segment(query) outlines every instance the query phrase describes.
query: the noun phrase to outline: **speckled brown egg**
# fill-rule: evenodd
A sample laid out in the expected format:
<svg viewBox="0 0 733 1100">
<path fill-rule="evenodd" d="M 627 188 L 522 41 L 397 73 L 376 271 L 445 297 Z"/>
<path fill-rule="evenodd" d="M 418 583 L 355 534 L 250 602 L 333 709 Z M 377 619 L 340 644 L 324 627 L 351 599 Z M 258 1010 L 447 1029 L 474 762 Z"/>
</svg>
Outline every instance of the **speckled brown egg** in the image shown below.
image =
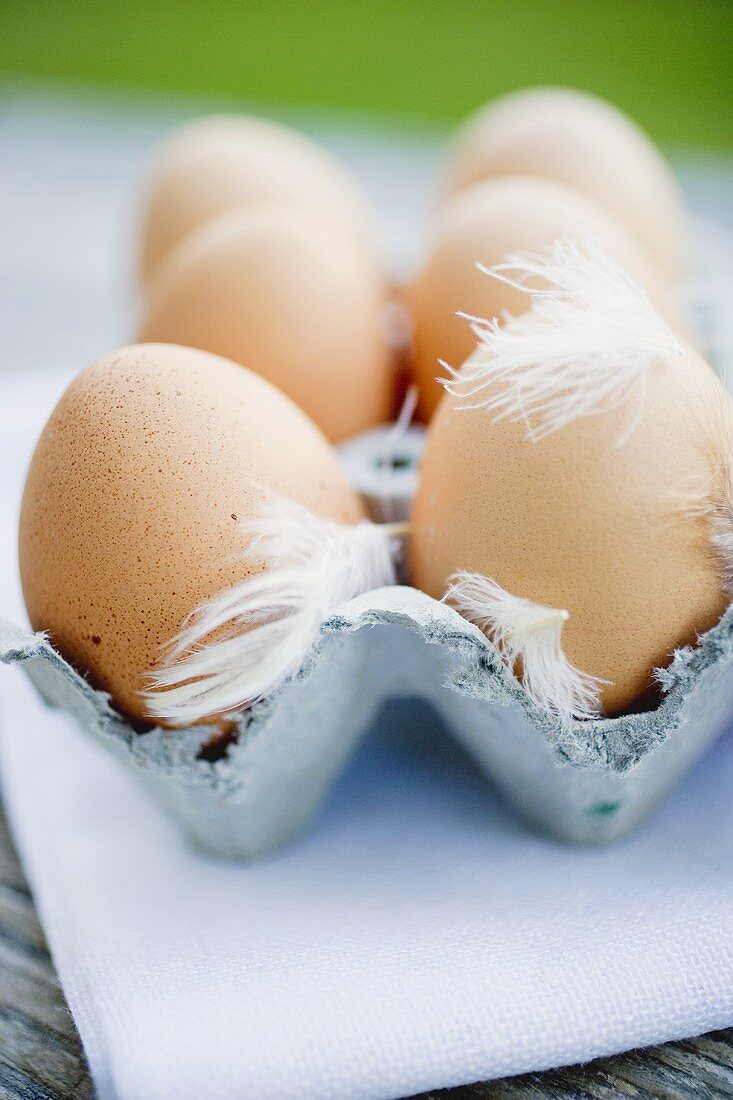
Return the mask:
<svg viewBox="0 0 733 1100">
<path fill-rule="evenodd" d="M 230 209 L 255 206 L 263 202 L 277 202 L 287 206 L 321 212 L 366 242 L 373 233 L 373 214 L 357 183 L 335 158 L 309 138 L 285 126 L 258 117 L 227 115 L 200 118 L 179 129 L 163 148 L 154 167 L 143 214 L 140 260 L 141 279 L 146 280 L 173 245 L 206 219 Z"/>
<path fill-rule="evenodd" d="M 459 409 L 460 401 L 445 394 L 430 425 L 419 490 L 413 507 L 410 558 L 411 581 L 437 599 L 445 593 L 448 577 L 458 569 L 482 573 L 514 595 L 570 613 L 561 638 L 569 662 L 582 671 L 609 681 L 600 694 L 605 713 L 612 715 L 638 706 L 653 686 L 653 669 L 667 666 L 675 648 L 689 644 L 717 622 L 728 604 L 704 519 L 688 516 L 681 504 L 693 486 L 712 484 L 722 449 L 720 409 L 731 405 L 715 375 L 692 349 L 682 355 L 657 365 L 649 374 L 638 424 L 622 446 L 618 443 L 638 410 L 638 391 L 613 412 L 581 418 L 536 443 L 526 439 L 526 425 L 506 419 L 495 423 L 487 409 Z"/>
<path fill-rule="evenodd" d="M 532 175 L 554 180 L 576 189 L 607 208 L 640 239 L 664 268 L 677 278 L 683 268 L 686 247 L 683 202 L 674 175 L 656 147 L 630 118 L 606 101 L 580 91 L 562 88 L 536 88 L 513 93 L 494 101 L 468 119 L 458 134 L 444 172 L 449 193 L 488 178 L 507 175 Z"/>
<path fill-rule="evenodd" d="M 272 382 L 304 409 L 334 443 L 389 419 L 394 399 L 394 370 L 384 322 L 385 287 L 372 260 L 352 237 L 329 219 L 277 206 L 263 206 L 256 209 L 231 211 L 200 226 L 169 255 L 154 279 L 138 335 L 140 341 L 173 342 L 212 351 L 243 364 Z"/>
<path fill-rule="evenodd" d="M 530 305 L 527 294 L 478 270 L 477 262 L 491 268 L 513 252 L 538 252 L 562 237 L 593 239 L 642 283 L 665 315 L 672 320 L 679 317 L 671 280 L 628 230 L 596 202 L 561 184 L 533 177 L 509 177 L 486 181 L 460 192 L 440 210 L 435 223 L 427 259 L 407 289 L 406 296 L 414 322 L 414 372 L 420 395 L 419 416 L 428 421 L 444 391 L 435 379 L 443 373 L 439 360 L 459 367 L 477 344 L 468 322 L 456 312 L 487 318 L 522 314 Z"/>
<path fill-rule="evenodd" d="M 187 348 L 150 345 L 126 347 L 105 357 L 81 373 L 66 390 L 40 437 L 27 477 L 20 520 L 20 570 L 26 604 L 32 628 L 48 632 L 53 646 L 97 687 L 109 692 L 120 710 L 137 720 L 145 717 L 139 694 L 164 645 L 177 633 L 187 615 L 212 596 L 264 567 L 246 556 L 249 539 L 239 525 L 262 507 L 263 492 L 287 496 L 323 516 L 350 523 L 363 518 L 361 504 L 347 485 L 333 451 L 323 435 L 293 403 L 262 378 L 224 359 Z"/>
</svg>

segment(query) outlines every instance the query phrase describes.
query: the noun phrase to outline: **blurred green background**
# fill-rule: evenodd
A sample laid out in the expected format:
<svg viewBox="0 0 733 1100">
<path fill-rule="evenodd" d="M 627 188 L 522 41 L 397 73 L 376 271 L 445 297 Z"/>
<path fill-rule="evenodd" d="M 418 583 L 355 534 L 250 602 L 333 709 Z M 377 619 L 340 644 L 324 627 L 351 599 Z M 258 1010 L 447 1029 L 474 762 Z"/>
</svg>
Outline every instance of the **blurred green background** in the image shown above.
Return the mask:
<svg viewBox="0 0 733 1100">
<path fill-rule="evenodd" d="M 323 0 L 128 0 L 124 3 L 83 0 L 0 0 L 0 49 L 5 76 L 150 91 L 177 92 L 281 105 L 354 110 L 402 121 L 452 123 L 494 94 L 538 82 L 571 84 L 604 95 L 629 112 L 661 143 L 733 150 L 733 6 L 726 0 L 385 0 L 327 2 Z"/>
</svg>

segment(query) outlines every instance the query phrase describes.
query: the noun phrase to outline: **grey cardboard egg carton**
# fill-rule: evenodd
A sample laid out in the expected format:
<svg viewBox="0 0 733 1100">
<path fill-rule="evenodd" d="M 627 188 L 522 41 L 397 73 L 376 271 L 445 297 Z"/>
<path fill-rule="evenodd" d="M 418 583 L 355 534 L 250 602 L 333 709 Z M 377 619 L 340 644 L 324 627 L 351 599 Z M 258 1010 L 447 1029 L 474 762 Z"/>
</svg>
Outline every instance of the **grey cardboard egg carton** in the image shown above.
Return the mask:
<svg viewBox="0 0 733 1100">
<path fill-rule="evenodd" d="M 220 759 L 210 760 L 201 750 L 216 731 L 202 727 L 179 731 L 159 729 L 138 733 L 115 711 L 108 696 L 95 690 L 55 652 L 43 636 L 0 622 L 0 660 L 21 665 L 49 706 L 62 707 L 136 775 L 197 846 L 218 855 L 241 858 L 256 857 L 299 835 L 307 826 L 385 701 L 420 698 L 437 710 L 448 733 L 466 749 L 491 782 L 529 823 L 566 841 L 597 844 L 617 839 L 639 826 L 724 728 L 733 711 L 733 609 L 691 649 L 680 650 L 661 676 L 662 698 L 656 711 L 562 726 L 532 704 L 522 687 L 502 663 L 492 642 L 451 608 L 408 586 L 394 586 L 365 594 L 333 609 L 297 674 L 237 719 L 236 739 Z M 415 485 L 421 433 L 415 429 L 395 452 L 401 461 L 385 463 L 385 432 L 372 432 L 346 447 L 343 457 L 355 485 L 364 492 L 375 516 L 393 519 L 405 514 Z"/>
</svg>

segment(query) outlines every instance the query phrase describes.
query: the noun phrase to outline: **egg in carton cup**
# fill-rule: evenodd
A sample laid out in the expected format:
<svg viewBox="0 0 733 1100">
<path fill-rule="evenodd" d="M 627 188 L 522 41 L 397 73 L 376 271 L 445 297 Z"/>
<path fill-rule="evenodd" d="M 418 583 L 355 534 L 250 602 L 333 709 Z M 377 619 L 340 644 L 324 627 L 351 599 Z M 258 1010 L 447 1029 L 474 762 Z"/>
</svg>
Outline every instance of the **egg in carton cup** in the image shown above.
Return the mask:
<svg viewBox="0 0 733 1100">
<path fill-rule="evenodd" d="M 532 299 L 528 313 L 500 324 L 473 319 L 479 347 L 460 369 L 446 372 L 446 395 L 428 431 L 421 476 L 415 475 L 422 435 L 378 431 L 348 445 L 343 453 L 352 487 L 329 442 L 295 405 L 261 377 L 220 357 L 176 346 L 142 345 L 120 350 L 82 373 L 63 396 L 40 440 L 27 480 L 21 522 L 21 571 L 30 620 L 52 638 L 4 625 L 0 634 L 1 659 L 22 665 L 48 703 L 65 709 L 135 772 L 195 843 L 215 854 L 245 858 L 261 855 L 303 830 L 386 700 L 423 698 L 514 806 L 533 824 L 567 841 L 603 844 L 637 827 L 725 726 L 733 705 L 733 611 L 728 608 L 733 537 L 728 397 L 705 362 L 667 325 L 623 268 L 589 246 L 560 241 L 542 256 L 510 258 L 493 276 L 511 280 Z M 596 577 L 571 553 L 573 524 Z M 384 523 L 370 522 L 354 484 L 363 490 Z M 395 583 L 404 559 L 420 590 Z M 612 590 L 622 562 L 629 591 Z M 534 503 L 553 491 L 545 518 Z M 525 548 L 541 547 L 530 571 Z M 416 485 L 409 523 L 402 519 Z M 542 288 L 530 284 L 541 264 Z M 650 623 L 645 598 L 657 609 Z"/>
</svg>

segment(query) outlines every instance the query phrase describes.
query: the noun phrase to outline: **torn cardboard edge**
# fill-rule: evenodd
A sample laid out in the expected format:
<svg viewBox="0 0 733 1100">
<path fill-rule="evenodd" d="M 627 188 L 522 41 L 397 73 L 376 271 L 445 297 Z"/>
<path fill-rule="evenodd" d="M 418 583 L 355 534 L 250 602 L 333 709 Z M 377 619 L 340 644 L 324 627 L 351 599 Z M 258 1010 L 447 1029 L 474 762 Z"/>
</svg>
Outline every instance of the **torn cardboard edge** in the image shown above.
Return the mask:
<svg viewBox="0 0 733 1100">
<path fill-rule="evenodd" d="M 237 738 L 220 760 L 205 760 L 199 753 L 215 731 L 210 727 L 136 732 L 112 706 L 109 696 L 92 688 L 41 636 L 0 621 L 0 661 L 21 664 L 47 703 L 65 710 L 139 776 L 197 844 L 218 854 L 239 857 L 256 856 L 297 835 L 309 822 L 381 706 L 391 699 L 420 697 L 436 708 L 449 731 L 523 815 L 541 828 L 567 840 L 598 844 L 614 839 L 638 826 L 724 727 L 733 707 L 733 608 L 692 648 L 680 649 L 660 676 L 664 696 L 655 711 L 563 725 L 535 707 L 485 635 L 451 608 L 410 587 L 390 587 L 366 594 L 337 607 L 324 623 L 302 668 L 270 696 L 236 719 Z"/>
</svg>

